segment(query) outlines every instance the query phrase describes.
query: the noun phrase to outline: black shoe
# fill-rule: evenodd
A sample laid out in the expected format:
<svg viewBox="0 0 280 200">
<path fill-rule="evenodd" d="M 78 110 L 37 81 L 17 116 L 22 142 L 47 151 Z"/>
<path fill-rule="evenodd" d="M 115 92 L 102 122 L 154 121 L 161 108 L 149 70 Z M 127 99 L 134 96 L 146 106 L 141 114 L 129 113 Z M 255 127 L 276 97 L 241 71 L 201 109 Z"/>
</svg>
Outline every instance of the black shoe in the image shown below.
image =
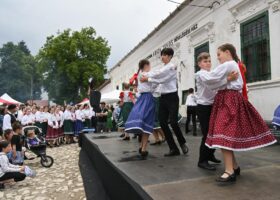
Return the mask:
<svg viewBox="0 0 280 200">
<path fill-rule="evenodd" d="M 4 183 L 0 183 L 0 190 L 6 189 L 5 188 L 5 187 Z"/>
<path fill-rule="evenodd" d="M 214 156 L 207 161 L 210 161 L 214 163 L 220 164 L 221 162 L 222 161 L 218 159 Z"/>
<path fill-rule="evenodd" d="M 241 170 L 239 166 L 237 169 L 234 169 L 234 172 L 236 176 L 239 176 L 241 174 Z"/>
<path fill-rule="evenodd" d="M 136 133 L 132 138 L 134 139 L 138 138 L 137 137 Z"/>
<path fill-rule="evenodd" d="M 122 138 L 125 137 L 125 134 L 124 133 L 119 136 L 120 137 Z"/>
<path fill-rule="evenodd" d="M 130 137 L 124 137 L 123 140 L 125 141 L 129 141 L 130 139 Z"/>
<path fill-rule="evenodd" d="M 163 155 L 166 157 L 179 156 L 180 154 L 179 150 L 170 150 L 170 152 Z"/>
<path fill-rule="evenodd" d="M 156 141 L 156 142 L 149 144 L 152 145 L 161 145 L 161 141 Z"/>
<path fill-rule="evenodd" d="M 236 182 L 236 176 L 233 172 L 233 174 L 227 173 L 229 172 L 225 172 L 223 173 L 228 175 L 229 176 L 225 178 L 221 177 L 221 176 L 216 179 L 216 182 L 221 183 L 232 183 Z"/>
<path fill-rule="evenodd" d="M 181 145 L 181 147 L 183 154 L 187 154 L 189 150 L 186 144 L 182 144 L 184 145 Z"/>
<path fill-rule="evenodd" d="M 202 162 L 198 163 L 198 167 L 204 169 L 212 171 L 215 171 L 216 169 L 216 167 L 212 165 L 211 165 L 206 161 L 204 162 Z"/>
<path fill-rule="evenodd" d="M 141 157 L 142 159 L 146 159 L 148 155 L 148 151 L 141 151 Z"/>
<path fill-rule="evenodd" d="M 140 155 L 142 152 L 142 148 L 140 147 L 138 151 Z"/>
<path fill-rule="evenodd" d="M 197 133 L 193 133 L 193 136 L 197 136 Z"/>
</svg>

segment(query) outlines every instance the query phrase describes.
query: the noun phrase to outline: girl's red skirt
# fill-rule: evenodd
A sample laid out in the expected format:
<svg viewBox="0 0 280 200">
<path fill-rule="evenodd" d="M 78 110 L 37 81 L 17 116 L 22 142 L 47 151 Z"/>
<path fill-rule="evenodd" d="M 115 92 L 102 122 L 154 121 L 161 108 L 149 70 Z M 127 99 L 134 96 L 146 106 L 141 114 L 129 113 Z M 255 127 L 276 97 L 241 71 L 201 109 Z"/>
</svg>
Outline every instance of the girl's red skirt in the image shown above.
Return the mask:
<svg viewBox="0 0 280 200">
<path fill-rule="evenodd" d="M 58 137 L 63 137 L 64 135 L 64 131 L 63 127 L 60 127 L 58 130 Z M 61 121 L 58 121 L 59 127 L 61 125 Z"/>
<path fill-rule="evenodd" d="M 211 148 L 218 148 L 231 150 L 236 151 L 245 151 L 259 148 L 267 146 L 272 144 L 276 142 L 275 138 L 270 131 L 268 127 L 260 115 L 248 100 L 245 100 L 242 95 L 242 94 L 235 90 L 222 90 L 218 92 L 215 98 L 210 120 L 208 136 L 207 135 L 206 145 Z"/>
<path fill-rule="evenodd" d="M 47 129 L 46 140 L 54 140 L 58 138 L 59 136 L 59 129 L 55 129 L 50 126 L 49 125 Z"/>
</svg>

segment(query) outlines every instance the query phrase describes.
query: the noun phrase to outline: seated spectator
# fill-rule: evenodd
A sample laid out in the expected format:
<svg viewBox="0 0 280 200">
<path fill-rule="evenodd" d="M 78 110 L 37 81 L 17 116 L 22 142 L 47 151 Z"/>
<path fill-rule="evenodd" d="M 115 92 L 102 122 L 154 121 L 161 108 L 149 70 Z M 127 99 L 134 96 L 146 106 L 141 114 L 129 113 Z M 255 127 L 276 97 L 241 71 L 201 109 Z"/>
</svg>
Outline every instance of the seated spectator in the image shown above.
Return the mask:
<svg viewBox="0 0 280 200">
<path fill-rule="evenodd" d="M 7 129 L 6 131 L 5 129 L 4 135 L 4 139 L 10 143 L 11 143 L 12 138 L 13 134 L 13 131 L 11 129 Z M 7 154 L 6 154 L 9 160 L 11 160 L 13 155 L 12 149 L 9 153 L 8 151 Z"/>
<path fill-rule="evenodd" d="M 13 134 L 13 133 L 12 129 L 8 129 L 4 131 L 4 140 L 5 140 L 9 142 L 11 142 L 11 141 Z"/>
<path fill-rule="evenodd" d="M 19 166 L 11 164 L 9 162 L 8 158 L 6 154 L 11 151 L 11 145 L 6 141 L 1 141 L 0 144 L 0 151 L 1 149 L 0 156 L 0 188 L 3 189 L 4 187 L 4 182 L 8 180 L 12 179 L 16 182 L 21 181 L 25 179 L 26 175 L 24 174 L 25 168 L 24 166 Z"/>
<path fill-rule="evenodd" d="M 22 165 L 24 160 L 24 153 L 22 149 L 23 142 L 22 135 L 22 126 L 18 123 L 14 123 L 13 126 L 13 130 L 14 132 L 11 140 L 12 152 L 12 156 L 11 160 L 12 164 Z"/>
<path fill-rule="evenodd" d="M 36 137 L 35 132 L 35 130 L 28 130 L 27 135 L 27 141 L 30 146 L 38 146 L 40 144 L 40 140 Z"/>
</svg>

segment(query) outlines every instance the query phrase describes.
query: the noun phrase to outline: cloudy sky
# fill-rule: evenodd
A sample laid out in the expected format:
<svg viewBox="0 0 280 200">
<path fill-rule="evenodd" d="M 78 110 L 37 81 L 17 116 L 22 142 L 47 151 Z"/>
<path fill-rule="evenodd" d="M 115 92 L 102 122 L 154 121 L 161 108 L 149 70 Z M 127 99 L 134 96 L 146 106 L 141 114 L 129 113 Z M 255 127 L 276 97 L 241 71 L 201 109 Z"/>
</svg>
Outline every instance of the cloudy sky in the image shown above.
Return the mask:
<svg viewBox="0 0 280 200">
<path fill-rule="evenodd" d="M 23 40 L 27 43 L 33 54 L 36 54 L 43 45 L 47 36 L 54 34 L 59 30 L 70 28 L 74 30 L 79 30 L 83 27 L 91 26 L 95 28 L 98 34 L 106 38 L 112 48 L 111 55 L 108 62 L 109 67 L 113 66 L 117 62 L 130 50 L 151 31 L 176 8 L 176 4 L 171 3 L 166 0 L 0 0 L 0 46 L 9 41 L 17 42 Z M 183 0 L 176 0 L 179 2 L 183 2 Z"/>
</svg>

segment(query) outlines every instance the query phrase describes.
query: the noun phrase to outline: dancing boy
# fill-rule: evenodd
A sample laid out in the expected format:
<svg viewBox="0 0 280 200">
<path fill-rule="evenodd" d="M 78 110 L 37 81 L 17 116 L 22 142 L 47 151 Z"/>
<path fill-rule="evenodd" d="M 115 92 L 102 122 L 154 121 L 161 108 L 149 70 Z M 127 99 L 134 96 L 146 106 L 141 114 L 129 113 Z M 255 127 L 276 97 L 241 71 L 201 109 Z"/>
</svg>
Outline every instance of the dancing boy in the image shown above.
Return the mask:
<svg viewBox="0 0 280 200">
<path fill-rule="evenodd" d="M 179 127 L 178 123 L 178 119 L 179 99 L 177 91 L 177 69 L 175 65 L 171 62 L 174 52 L 172 48 L 166 48 L 161 51 L 161 58 L 164 65 L 160 70 L 150 72 L 147 77 L 143 76 L 141 79 L 141 82 L 149 82 L 161 84 L 161 93 L 159 111 L 159 120 L 167 141 L 168 145 L 170 149 L 169 153 L 168 153 L 163 156 L 177 156 L 181 154 L 173 138 L 172 133 L 170 129 L 168 123 L 169 118 L 170 120 L 170 124 L 174 132 L 181 147 L 183 153 L 187 155 L 188 149 L 185 139 Z"/>
<path fill-rule="evenodd" d="M 203 82 L 201 79 L 201 76 L 204 71 L 211 71 L 211 59 L 209 53 L 204 52 L 199 55 L 197 59 L 198 65 L 200 67 L 200 71 L 195 74 L 197 90 L 197 112 L 198 118 L 200 122 L 201 129 L 203 136 L 201 141 L 200 150 L 200 154 L 198 163 L 198 167 L 209 170 L 216 170 L 215 166 L 209 164 L 208 161 L 216 163 L 221 163 L 221 161 L 215 158 L 214 153 L 216 149 L 211 149 L 206 146 L 205 143 L 207 136 L 209 128 L 209 124 L 212 107 L 213 102 L 217 92 L 214 88 L 227 84 L 227 80 L 225 79 L 216 85 L 211 87 Z M 232 72 L 227 77 L 228 81 L 236 80 L 238 76 L 238 72 Z"/>
</svg>

